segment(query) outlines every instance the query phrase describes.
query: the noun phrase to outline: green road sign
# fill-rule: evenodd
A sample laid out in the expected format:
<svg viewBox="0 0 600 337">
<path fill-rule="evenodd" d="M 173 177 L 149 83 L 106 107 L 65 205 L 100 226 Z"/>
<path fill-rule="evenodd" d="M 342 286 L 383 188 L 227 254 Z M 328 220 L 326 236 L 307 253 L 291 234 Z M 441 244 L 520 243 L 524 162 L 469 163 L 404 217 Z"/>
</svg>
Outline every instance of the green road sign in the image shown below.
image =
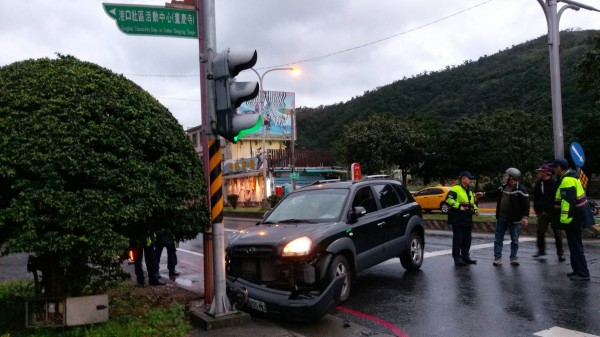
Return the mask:
<svg viewBox="0 0 600 337">
<path fill-rule="evenodd" d="M 133 35 L 148 35 L 177 37 L 198 38 L 198 28 L 197 15 L 196 11 L 183 9 L 138 5 L 132 5 L 112 4 L 104 3 L 103 6 L 106 13 L 116 21 L 117 25 L 122 32 Z"/>
<path fill-rule="evenodd" d="M 291 179 L 297 179 L 295 180 L 299 179 L 299 173 L 291 173 L 290 176 Z"/>
</svg>

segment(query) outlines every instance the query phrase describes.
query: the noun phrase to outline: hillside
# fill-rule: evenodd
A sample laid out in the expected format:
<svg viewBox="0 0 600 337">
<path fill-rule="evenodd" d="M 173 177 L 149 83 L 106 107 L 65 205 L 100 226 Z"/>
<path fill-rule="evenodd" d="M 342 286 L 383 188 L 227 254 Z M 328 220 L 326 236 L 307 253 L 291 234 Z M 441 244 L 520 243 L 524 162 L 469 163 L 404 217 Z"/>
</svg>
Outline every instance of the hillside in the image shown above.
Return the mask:
<svg viewBox="0 0 600 337">
<path fill-rule="evenodd" d="M 402 79 L 388 85 L 377 88 L 347 102 L 316 108 L 297 108 L 298 147 L 330 149 L 345 125 L 355 120 L 363 119 L 375 113 L 388 112 L 401 116 L 412 114 L 425 118 L 451 122 L 459 117 L 504 108 L 522 109 L 527 112 L 548 115 L 552 113 L 551 99 L 549 54 L 546 35 L 512 47 L 489 56 L 484 56 L 475 61 L 465 61 L 461 66 L 448 66 L 443 71 L 428 72 L 409 78 Z M 576 81 L 575 65 L 580 59 L 593 45 L 593 36 L 599 31 L 569 31 L 561 32 L 561 47 L 560 52 L 561 64 L 563 117 L 565 129 L 584 112 L 592 109 L 594 105 L 593 99 L 578 92 Z"/>
</svg>

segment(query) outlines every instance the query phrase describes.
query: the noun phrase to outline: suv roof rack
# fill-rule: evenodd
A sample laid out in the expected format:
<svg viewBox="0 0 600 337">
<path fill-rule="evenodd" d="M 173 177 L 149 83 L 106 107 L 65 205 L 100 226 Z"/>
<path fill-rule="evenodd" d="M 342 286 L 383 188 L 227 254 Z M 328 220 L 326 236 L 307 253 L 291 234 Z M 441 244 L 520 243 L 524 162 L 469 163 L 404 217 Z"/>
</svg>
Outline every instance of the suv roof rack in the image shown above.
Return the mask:
<svg viewBox="0 0 600 337">
<path fill-rule="evenodd" d="M 338 178 L 336 179 L 328 179 L 318 180 L 311 183 L 308 185 L 315 185 L 327 183 L 339 182 L 342 180 Z"/>
<path fill-rule="evenodd" d="M 372 175 L 364 176 L 363 179 L 394 179 L 393 177 L 389 175 L 385 175 L 381 174 L 382 175 Z"/>
</svg>

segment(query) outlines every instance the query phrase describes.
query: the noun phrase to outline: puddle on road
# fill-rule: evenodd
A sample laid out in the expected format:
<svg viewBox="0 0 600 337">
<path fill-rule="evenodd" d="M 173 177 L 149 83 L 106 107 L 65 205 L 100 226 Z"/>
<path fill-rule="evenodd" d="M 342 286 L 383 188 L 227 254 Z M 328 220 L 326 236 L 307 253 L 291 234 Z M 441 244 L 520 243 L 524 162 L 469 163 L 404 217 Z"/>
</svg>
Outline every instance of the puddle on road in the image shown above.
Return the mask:
<svg viewBox="0 0 600 337">
<path fill-rule="evenodd" d="M 182 278 L 178 278 L 174 280 L 175 282 L 176 283 L 183 286 L 191 286 L 195 283 L 198 281 L 196 281 Z"/>
</svg>

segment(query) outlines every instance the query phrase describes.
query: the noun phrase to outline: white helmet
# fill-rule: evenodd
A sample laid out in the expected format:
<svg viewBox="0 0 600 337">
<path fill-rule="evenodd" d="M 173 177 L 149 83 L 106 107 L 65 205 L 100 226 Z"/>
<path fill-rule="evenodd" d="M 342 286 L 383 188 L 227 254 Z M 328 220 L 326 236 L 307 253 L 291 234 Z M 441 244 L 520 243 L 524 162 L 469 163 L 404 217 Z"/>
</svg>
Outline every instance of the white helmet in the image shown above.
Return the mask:
<svg viewBox="0 0 600 337">
<path fill-rule="evenodd" d="M 512 177 L 513 177 L 517 180 L 519 180 L 521 177 L 521 173 L 518 169 L 514 168 L 511 167 L 506 170 L 506 174 L 507 174 Z"/>
</svg>

